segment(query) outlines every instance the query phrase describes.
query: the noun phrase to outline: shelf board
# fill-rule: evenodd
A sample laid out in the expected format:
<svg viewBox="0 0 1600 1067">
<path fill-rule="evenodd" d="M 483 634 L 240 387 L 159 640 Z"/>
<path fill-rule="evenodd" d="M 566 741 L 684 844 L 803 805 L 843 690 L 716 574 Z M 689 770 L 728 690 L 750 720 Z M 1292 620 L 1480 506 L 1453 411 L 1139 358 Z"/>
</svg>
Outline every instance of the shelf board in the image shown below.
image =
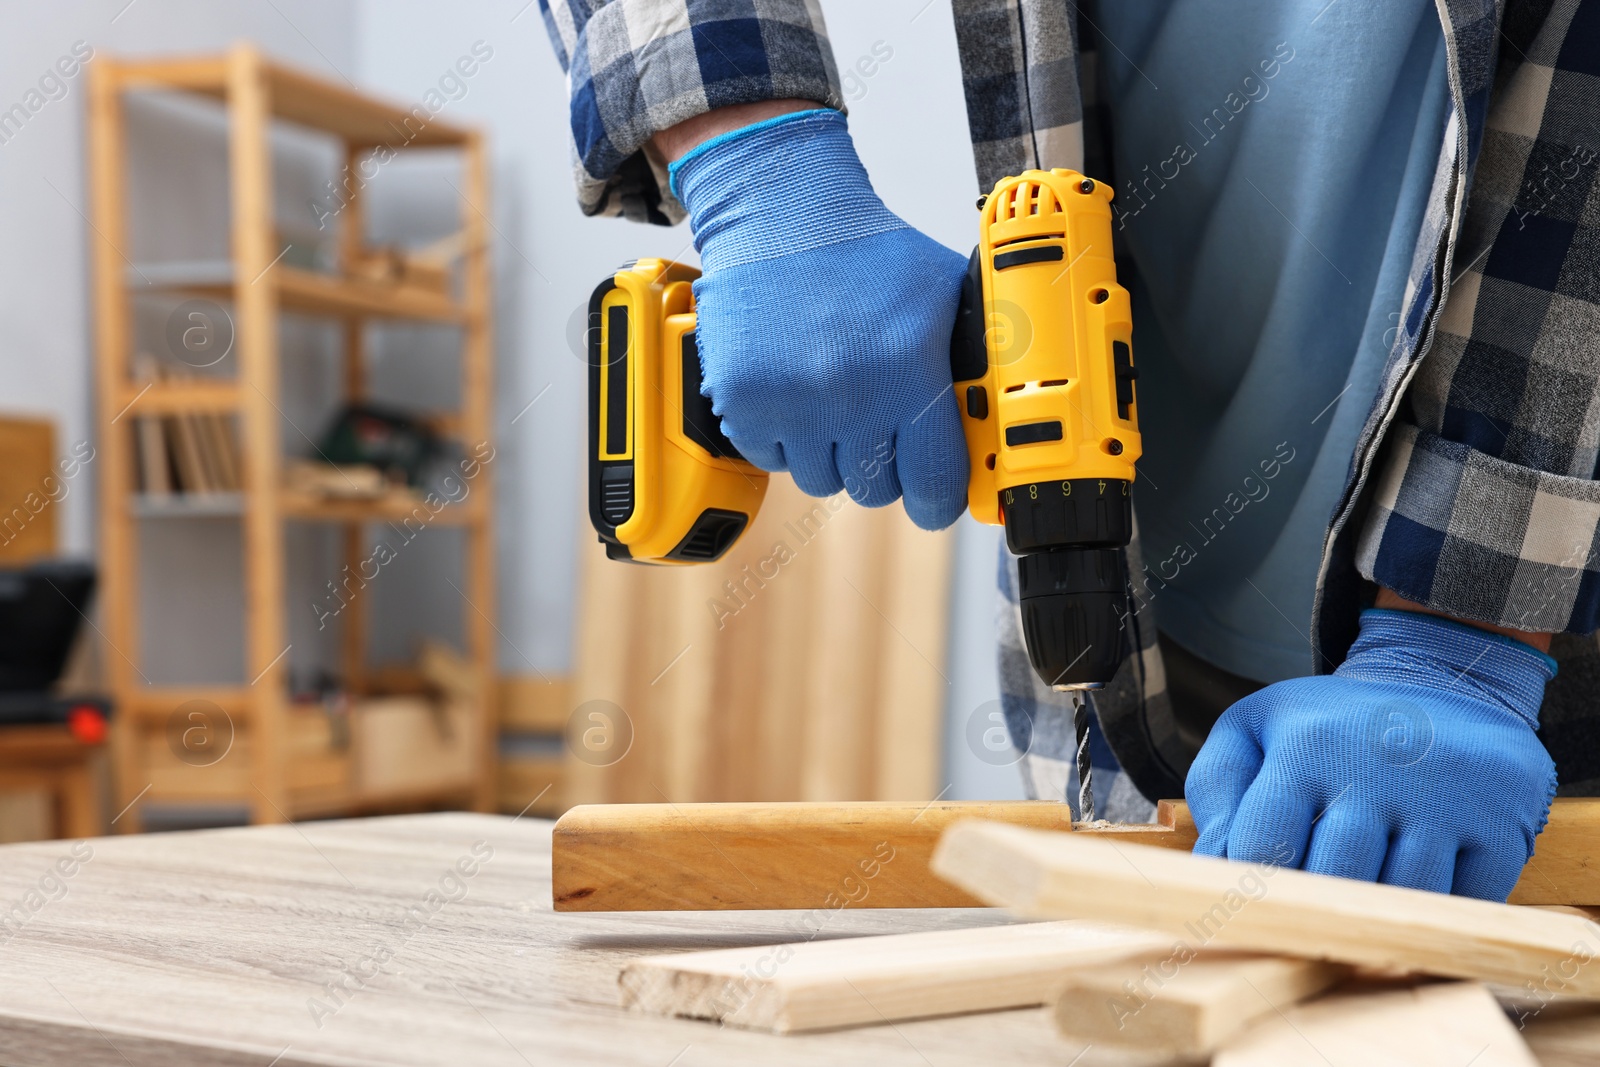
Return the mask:
<svg viewBox="0 0 1600 1067">
<path fill-rule="evenodd" d="M 270 112 L 280 119 L 337 136 L 353 146 L 434 147 L 466 144 L 474 137 L 470 129 L 428 115 L 420 121 L 413 113 L 418 109 L 372 97 L 315 75 L 256 54 L 266 86 Z M 124 89 L 168 89 L 197 92 L 223 101 L 227 97 L 229 62 L 226 56 L 118 62 L 116 70 Z"/>
<path fill-rule="evenodd" d="M 241 389 L 232 379 L 211 381 L 191 379 L 123 385 L 121 392 L 121 410 L 139 415 L 235 411 L 240 407 Z"/>
<path fill-rule="evenodd" d="M 204 700 L 217 706 L 236 720 L 237 726 L 250 717 L 250 690 L 241 684 L 232 686 L 140 686 L 125 701 L 119 712 L 132 715 L 143 721 L 164 722 L 176 708 L 192 700 Z"/>
<path fill-rule="evenodd" d="M 244 494 L 236 492 L 210 492 L 206 493 L 174 493 L 166 495 L 140 493 L 130 496 L 129 510 L 134 517 L 147 519 L 220 518 L 241 516 L 244 511 Z"/>
<path fill-rule="evenodd" d="M 418 287 L 379 282 L 290 266 L 279 262 L 261 276 L 274 284 L 283 310 L 302 314 L 351 318 L 387 318 L 449 323 L 465 323 L 468 310 L 451 297 Z M 127 285 L 136 292 L 177 292 L 230 302 L 237 284 L 232 262 L 224 260 L 196 260 L 130 264 L 124 272 Z"/>
<path fill-rule="evenodd" d="M 375 499 L 355 499 L 333 498 L 283 489 L 278 496 L 281 515 L 288 520 L 330 522 L 367 522 L 400 521 L 416 517 L 419 508 L 426 517 L 426 525 L 468 526 L 481 517 L 481 509 L 468 505 L 450 505 L 430 515 L 421 496 L 408 491 L 397 491 Z M 135 517 L 145 519 L 227 518 L 243 516 L 245 508 L 245 494 L 234 492 L 176 493 L 164 496 L 140 493 L 132 494 L 129 499 L 129 512 Z"/>
<path fill-rule="evenodd" d="M 481 509 L 470 505 L 448 505 L 435 514 L 430 514 L 421 496 L 409 491 L 396 491 L 375 499 L 356 499 L 332 498 L 284 489 L 280 495 L 280 507 L 284 517 L 308 521 L 357 522 L 399 521 L 415 516 L 418 509 L 427 517 L 425 525 L 468 525 L 481 516 Z"/>
<path fill-rule="evenodd" d="M 459 800 L 472 794 L 478 785 L 474 779 L 468 778 L 459 781 L 380 791 L 352 789 L 324 789 L 297 791 L 300 795 L 291 794 L 290 815 L 296 819 L 313 818 L 389 810 Z"/>
</svg>

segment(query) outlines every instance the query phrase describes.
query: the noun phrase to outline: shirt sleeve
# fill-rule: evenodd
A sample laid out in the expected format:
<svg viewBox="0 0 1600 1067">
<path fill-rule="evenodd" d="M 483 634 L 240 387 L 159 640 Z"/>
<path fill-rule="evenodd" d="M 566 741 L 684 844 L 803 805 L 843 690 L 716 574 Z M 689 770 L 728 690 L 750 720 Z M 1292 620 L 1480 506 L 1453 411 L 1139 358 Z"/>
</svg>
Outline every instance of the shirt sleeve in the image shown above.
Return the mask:
<svg viewBox="0 0 1600 1067">
<path fill-rule="evenodd" d="M 839 79 L 818 0 L 539 0 L 554 49 L 568 77 L 574 173 L 580 207 L 587 215 L 609 215 L 666 225 L 682 220 L 685 211 L 670 192 L 666 164 L 647 145 L 654 133 L 719 107 L 777 99 L 803 99 L 844 111 Z"/>
<path fill-rule="evenodd" d="M 980 191 L 987 192 L 1003 177 L 1032 168 L 1085 170 L 1085 102 L 1080 84 L 1080 65 L 1092 75 L 1093 41 L 1078 42 L 1078 3 L 1071 0 L 951 0 L 968 121 Z M 1108 175 L 1104 159 L 1094 158 L 1093 176 Z M 1092 87 L 1092 76 L 1082 81 Z"/>
<path fill-rule="evenodd" d="M 1555 8 L 1494 100 L 1467 206 L 1451 283 L 1435 337 L 1412 382 L 1380 456 L 1373 500 L 1359 538 L 1357 566 L 1363 576 L 1415 601 L 1451 615 L 1530 631 L 1590 633 L 1600 626 L 1600 481 L 1596 481 L 1600 444 L 1600 163 L 1583 126 L 1600 105 L 1592 42 L 1600 32 L 1600 0 Z"/>
</svg>

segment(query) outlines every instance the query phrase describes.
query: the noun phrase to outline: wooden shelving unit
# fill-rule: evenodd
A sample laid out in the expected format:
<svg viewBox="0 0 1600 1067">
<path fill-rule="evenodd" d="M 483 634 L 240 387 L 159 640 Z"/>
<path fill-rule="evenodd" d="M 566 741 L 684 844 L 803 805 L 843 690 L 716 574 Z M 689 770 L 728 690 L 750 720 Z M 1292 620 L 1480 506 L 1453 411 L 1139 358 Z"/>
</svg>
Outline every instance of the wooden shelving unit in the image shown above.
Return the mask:
<svg viewBox="0 0 1600 1067">
<path fill-rule="evenodd" d="M 373 500 L 330 500 L 285 489 L 280 433 L 278 319 L 284 313 L 333 318 L 342 324 L 343 389 L 351 401 L 365 396 L 364 325 L 372 318 L 452 324 L 460 333 L 461 408 L 443 420 L 468 450 L 491 439 L 491 336 L 485 148 L 478 132 L 433 118 L 396 145 L 410 112 L 270 61 L 243 44 L 218 57 L 133 62 L 100 55 L 90 69 L 89 142 L 99 423 L 105 437 L 100 461 L 102 597 L 110 688 L 118 702 L 114 736 L 116 809 L 140 799 L 248 803 L 255 823 L 462 802 L 485 812 L 495 807 L 494 747 L 492 498 L 490 470 L 482 468 L 465 503 L 447 507 L 430 521 L 465 528 L 464 650 L 480 684 L 472 734 L 474 772 L 460 782 L 364 795 L 356 787 L 336 788 L 298 750 L 287 681 L 285 523 L 312 521 L 342 525 L 344 556 L 354 566 L 367 553 L 363 525 L 404 517 L 417 505 L 405 490 Z M 375 149 L 444 148 L 462 153 L 461 215 L 464 256 L 452 295 L 283 264 L 274 219 L 269 131 L 275 121 L 294 124 L 336 137 L 352 170 Z M 232 258 L 213 264 L 139 264 L 128 256 L 124 96 L 143 90 L 171 90 L 215 98 L 227 114 Z M 151 687 L 139 677 L 138 546 L 142 525 L 195 518 L 240 522 L 243 535 L 246 681 L 235 686 Z M 141 499 L 134 489 L 134 425 L 140 415 L 224 412 L 238 421 L 243 491 L 206 498 Z M 233 379 L 140 383 L 133 378 L 133 290 L 151 286 L 228 303 L 235 326 Z M 225 710 L 247 750 L 247 760 L 221 761 L 215 774 L 173 786 L 151 759 L 174 708 L 198 698 Z M 342 674 L 347 686 L 360 693 L 367 672 L 365 599 L 354 598 L 342 614 Z M 363 250 L 364 218 L 359 193 L 340 211 L 339 263 L 348 264 Z M 118 818 L 118 831 L 139 827 L 137 805 Z"/>
</svg>

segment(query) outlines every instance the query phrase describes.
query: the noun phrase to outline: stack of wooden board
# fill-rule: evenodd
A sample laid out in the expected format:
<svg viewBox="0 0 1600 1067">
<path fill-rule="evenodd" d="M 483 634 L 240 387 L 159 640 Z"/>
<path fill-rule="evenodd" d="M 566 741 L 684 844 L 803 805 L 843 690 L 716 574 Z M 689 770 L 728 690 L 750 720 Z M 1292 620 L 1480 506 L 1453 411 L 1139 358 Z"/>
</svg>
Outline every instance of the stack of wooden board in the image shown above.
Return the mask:
<svg viewBox="0 0 1600 1067">
<path fill-rule="evenodd" d="M 209 410 L 161 415 L 139 415 L 136 420 L 137 482 L 139 491 L 152 497 L 164 497 L 175 493 L 190 494 L 237 492 L 242 488 L 242 459 L 233 417 Z M 188 372 L 143 353 L 135 361 L 136 377 L 144 382 L 179 381 L 194 378 Z"/>
<path fill-rule="evenodd" d="M 927 869 L 973 900 L 1010 909 L 1026 922 L 1007 927 L 798 943 L 657 956 L 632 962 L 619 975 L 621 1001 L 636 1010 L 784 1033 L 883 1023 L 920 1017 L 1045 1005 L 1064 1037 L 1152 1062 L 1210 1062 L 1227 1067 L 1308 1064 L 1524 1065 L 1537 1063 L 1492 992 L 1520 991 L 1522 1018 L 1553 1001 L 1600 1000 L 1600 926 L 1579 907 L 1521 907 L 1321 876 L 1270 865 L 1233 863 L 1145 845 L 1114 827 L 1081 827 L 1074 832 L 968 820 L 945 829 Z M 1591 904 L 1595 887 L 1579 821 L 1592 821 L 1591 804 L 1558 810 L 1562 849 L 1541 838 L 1541 854 L 1549 870 L 1573 862 L 1585 873 L 1549 883 L 1551 898 Z M 799 867 L 815 841 L 797 833 L 790 855 Z M 725 860 L 736 869 L 760 854 L 737 846 Z M 761 838 L 760 820 L 745 812 L 745 837 Z M 555 872 L 558 898 L 565 863 L 558 845 Z M 718 832 L 704 812 L 683 817 Z M 598 850 L 587 857 L 590 877 L 600 871 Z M 827 915 L 819 905 L 807 920 Z"/>
</svg>

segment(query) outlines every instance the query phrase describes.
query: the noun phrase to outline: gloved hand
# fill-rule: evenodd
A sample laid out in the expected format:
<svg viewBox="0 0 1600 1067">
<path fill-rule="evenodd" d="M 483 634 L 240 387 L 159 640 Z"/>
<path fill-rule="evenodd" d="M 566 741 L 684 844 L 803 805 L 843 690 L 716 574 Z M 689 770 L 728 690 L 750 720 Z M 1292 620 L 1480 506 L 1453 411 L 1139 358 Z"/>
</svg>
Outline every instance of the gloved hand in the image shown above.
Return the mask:
<svg viewBox="0 0 1600 1067">
<path fill-rule="evenodd" d="M 885 506 L 904 495 L 907 514 L 921 528 L 940 529 L 957 520 L 966 505 L 968 459 L 951 381 L 949 343 L 967 261 L 891 214 L 874 193 L 839 112 L 819 109 L 761 122 L 707 141 L 671 165 L 672 188 L 687 208 L 704 274 L 694 285 L 704 386 L 725 433 L 747 459 L 767 471 L 789 470 L 800 489 L 815 497 L 844 490 L 865 506 Z"/>
<path fill-rule="evenodd" d="M 1368 609 L 1348 658 L 1332 675 L 1279 681 L 1232 705 L 1216 723 L 1187 777 L 1186 795 L 1200 833 L 1196 853 L 1303 867 L 1308 871 L 1501 901 L 1505 900 L 1530 856 L 1556 790 L 1556 769 L 1535 732 L 1544 686 L 1556 671 L 1555 661 L 1522 642 L 1421 613 Z"/>
</svg>

